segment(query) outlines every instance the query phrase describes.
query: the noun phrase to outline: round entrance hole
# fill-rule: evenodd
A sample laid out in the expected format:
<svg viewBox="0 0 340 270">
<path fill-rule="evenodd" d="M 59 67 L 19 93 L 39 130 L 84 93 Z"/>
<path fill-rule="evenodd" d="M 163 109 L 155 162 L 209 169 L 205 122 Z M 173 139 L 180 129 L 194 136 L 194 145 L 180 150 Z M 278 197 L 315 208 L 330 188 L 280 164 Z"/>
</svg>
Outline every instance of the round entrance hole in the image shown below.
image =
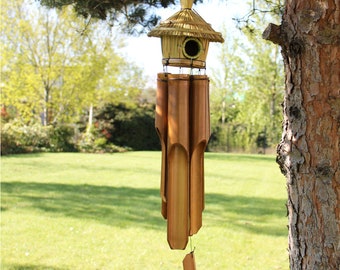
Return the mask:
<svg viewBox="0 0 340 270">
<path fill-rule="evenodd" d="M 200 41 L 198 39 L 190 38 L 191 39 L 187 39 L 184 41 L 183 52 L 184 54 L 187 58 L 194 59 L 199 57 L 202 51 L 202 45 Z"/>
</svg>

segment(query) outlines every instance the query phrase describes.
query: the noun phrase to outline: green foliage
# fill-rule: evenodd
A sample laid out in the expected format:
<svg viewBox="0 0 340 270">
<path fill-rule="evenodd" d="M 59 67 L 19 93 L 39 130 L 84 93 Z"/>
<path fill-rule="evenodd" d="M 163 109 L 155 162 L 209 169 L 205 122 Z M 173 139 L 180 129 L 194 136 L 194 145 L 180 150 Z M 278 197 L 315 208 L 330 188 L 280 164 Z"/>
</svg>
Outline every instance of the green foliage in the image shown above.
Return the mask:
<svg viewBox="0 0 340 270">
<path fill-rule="evenodd" d="M 46 127 L 39 125 L 41 124 L 23 125 L 16 121 L 10 122 L 1 125 L 1 155 L 5 155 L 12 154 L 34 152 L 41 151 L 45 151 L 50 148 L 50 143 L 49 136 L 51 131 L 51 127 Z"/>
<path fill-rule="evenodd" d="M 260 0 L 254 1 L 248 1 L 249 11 L 247 14 L 242 17 L 234 18 L 237 24 L 237 27 L 251 35 L 259 31 L 262 27 L 270 22 L 272 23 L 279 24 L 281 19 L 284 12 L 284 5 L 285 1 L 277 0 L 276 1 L 270 0 Z M 263 27 L 262 31 L 265 29 Z"/>
<path fill-rule="evenodd" d="M 266 142 L 267 146 L 275 146 L 279 142 L 281 135 L 282 109 L 281 104 L 283 99 L 284 87 L 284 78 L 283 63 L 278 46 L 267 42 L 261 39 L 261 32 L 254 30 L 251 34 L 245 32 L 250 44 L 246 47 L 251 65 L 248 72 L 245 77 L 248 87 L 244 97 L 244 102 L 240 110 L 240 120 L 248 126 L 248 133 L 252 141 L 256 142 L 261 133 L 265 132 Z M 259 18 L 258 27 L 262 25 Z"/>
<path fill-rule="evenodd" d="M 91 18 L 99 19 L 109 21 L 112 25 L 119 24 L 123 30 L 129 33 L 139 33 L 155 26 L 161 18 L 155 14 L 155 9 L 160 8 L 165 8 L 176 3 L 176 0 L 138 0 L 140 1 L 130 0 L 121 1 L 109 0 L 106 1 L 98 0 L 39 0 L 41 4 L 51 7 L 55 7 L 60 8 L 67 5 L 73 5 L 74 9 L 78 15 L 88 19 Z M 202 0 L 196 0 L 193 2 L 202 2 Z"/>
<path fill-rule="evenodd" d="M 224 29 L 226 40 L 221 49 L 220 57 L 219 57 L 222 67 L 223 68 L 215 69 L 212 75 L 212 83 L 210 99 L 211 107 L 211 114 L 212 136 L 209 145 L 209 150 L 227 151 L 227 152 L 239 150 L 244 151 L 244 145 L 240 144 L 237 130 L 242 123 L 237 122 L 236 119 L 240 112 L 240 105 L 243 101 L 243 98 L 246 87 L 246 83 L 243 78 L 245 70 L 245 54 L 242 48 L 243 45 L 239 39 L 232 39 L 225 29 Z"/>
<path fill-rule="evenodd" d="M 103 20 L 110 19 L 112 23 L 116 23 L 121 21 L 122 26 L 125 26 L 128 30 L 132 28 L 138 24 L 140 24 L 145 27 L 149 26 L 153 26 L 157 24 L 159 18 L 153 14 L 147 11 L 153 6 L 157 6 L 160 4 L 158 2 L 146 0 L 137 2 L 132 0 L 124 1 L 106 1 L 96 0 L 86 1 L 80 0 L 76 1 L 62 0 L 40 0 L 41 3 L 50 7 L 56 7 L 60 8 L 63 6 L 73 4 L 74 8 L 78 15 L 82 16 L 85 18 L 95 18 Z M 172 0 L 168 2 L 162 1 L 163 7 L 165 7 L 169 4 L 173 4 Z M 121 20 L 125 17 L 124 21 Z"/>
<path fill-rule="evenodd" d="M 38 123 L 27 125 L 15 121 L 4 123 L 1 127 L 1 154 L 4 155 L 22 153 L 51 151 L 54 152 L 73 152 L 77 150 L 74 140 L 74 128 L 69 126 L 60 126 L 56 127 L 50 126 L 43 126 Z"/>
<path fill-rule="evenodd" d="M 257 147 L 262 148 L 263 150 L 263 152 L 261 153 L 265 154 L 265 150 L 268 146 L 267 137 L 266 131 L 262 131 L 264 132 L 260 132 L 257 137 L 256 140 Z"/>
<path fill-rule="evenodd" d="M 82 99 L 79 93 L 84 80 L 81 74 L 85 71 L 79 62 L 83 54 L 87 53 L 87 46 L 88 40 L 75 32 L 74 27 L 81 27 L 81 23 L 67 8 L 57 13 L 27 2 L 18 0 L 2 2 L 2 21 L 5 26 L 1 27 L 1 43 L 7 56 L 3 62 L 2 75 L 4 79 L 2 88 L 3 102 L 7 107 L 12 106 L 16 108 L 18 116 L 26 122 L 36 121 L 41 117 L 44 125 L 54 124 L 64 121 L 69 121 L 82 103 Z"/>
<path fill-rule="evenodd" d="M 211 149 L 227 151 L 265 152 L 265 148 L 270 147 L 274 147 L 280 140 L 282 116 L 281 109 L 281 103 L 283 99 L 284 88 L 283 75 L 283 66 L 277 46 L 264 42 L 259 35 L 258 31 L 253 30 L 251 33 L 247 32 L 243 40 L 230 38 L 227 32 L 225 34 L 228 38 L 223 46 L 220 59 L 223 68 L 214 72 L 212 79 L 211 104 L 212 120 L 212 132 Z M 263 142 L 263 132 L 266 131 L 265 139 L 266 143 Z M 262 143 L 258 143 L 261 136 Z"/>
<path fill-rule="evenodd" d="M 1 128 L 1 155 L 6 155 L 10 154 L 23 153 L 25 152 L 25 149 L 16 143 L 16 132 L 12 130 L 11 130 L 7 127 L 5 128 Z"/>
<path fill-rule="evenodd" d="M 1 126 L 1 155 L 15 154 L 19 153 L 42 152 L 50 151 L 55 152 L 72 152 L 77 151 L 75 138 L 76 138 L 75 134 L 76 126 L 72 125 L 62 125 L 54 127 L 52 126 L 44 126 L 37 122 L 27 124 L 15 118 L 15 119 L 3 122 Z"/>
<path fill-rule="evenodd" d="M 154 126 L 154 105 L 140 105 L 136 107 L 129 107 L 123 103 L 117 105 L 113 104 L 108 104 L 99 111 L 95 118 L 96 120 L 97 129 L 106 137 L 107 141 L 119 146 L 131 148 L 135 150 L 156 150 L 160 148 L 160 144 Z"/>
<path fill-rule="evenodd" d="M 55 152 L 73 152 L 77 151 L 76 144 L 76 142 L 74 142 L 75 132 L 75 128 L 71 126 L 67 126 L 65 125 L 63 126 L 58 126 L 54 128 L 51 128 L 51 130 L 49 136 L 49 146 L 50 144 L 49 150 Z"/>
<path fill-rule="evenodd" d="M 51 126 L 44 126 L 38 123 L 27 125 L 14 121 L 11 122 L 5 123 L 1 126 L 1 155 L 37 152 L 77 152 L 104 153 L 124 152 L 131 149 L 127 146 L 123 147 L 118 146 L 107 140 L 98 130 L 94 129 L 91 131 L 80 134 L 76 125 L 64 125 L 55 127 Z"/>
<path fill-rule="evenodd" d="M 100 22 L 84 25 L 84 21 L 76 17 L 68 6 L 59 10 L 49 10 L 26 0 L 16 0 L 1 2 L 1 46 L 4 57 L 1 62 L 2 92 L 2 104 L 8 108 L 13 107 L 16 112 L 16 117 L 21 119 L 26 123 L 37 122 L 40 118 L 45 126 L 50 125 L 57 126 L 77 122 L 82 115 L 91 105 L 98 106 L 110 101 L 121 102 L 135 102 L 144 84 L 143 77 L 139 68 L 117 55 L 114 48 L 120 44 L 119 37 L 111 35 L 104 23 Z M 100 38 L 97 33 L 101 33 Z"/>
<path fill-rule="evenodd" d="M 92 128 L 92 129 L 82 134 L 80 139 L 77 143 L 78 150 L 81 152 L 90 153 L 108 153 L 125 152 L 131 150 L 130 148 L 126 147 L 121 147 L 114 144 L 110 142 L 104 137 L 103 138 L 103 134 L 100 134 L 99 130 L 95 128 Z"/>
</svg>

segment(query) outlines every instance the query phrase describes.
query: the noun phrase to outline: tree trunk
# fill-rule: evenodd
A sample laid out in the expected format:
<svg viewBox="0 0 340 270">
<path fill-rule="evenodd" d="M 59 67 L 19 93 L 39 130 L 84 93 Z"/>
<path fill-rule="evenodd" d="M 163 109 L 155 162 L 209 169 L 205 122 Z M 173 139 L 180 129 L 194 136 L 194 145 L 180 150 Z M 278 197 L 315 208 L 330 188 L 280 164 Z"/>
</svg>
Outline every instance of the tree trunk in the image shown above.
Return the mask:
<svg viewBox="0 0 340 270">
<path fill-rule="evenodd" d="M 93 121 L 93 104 L 91 103 L 89 110 L 89 117 L 88 124 L 91 128 L 92 127 Z"/>
<path fill-rule="evenodd" d="M 45 86 L 44 92 L 44 96 L 43 113 L 43 125 L 46 126 L 49 124 L 50 117 L 49 108 L 49 102 L 50 90 L 48 86 Z"/>
<path fill-rule="evenodd" d="M 93 105 L 92 102 L 89 108 L 89 115 L 88 122 L 86 130 L 87 135 L 88 134 L 90 134 L 93 122 Z"/>
<path fill-rule="evenodd" d="M 284 119 L 282 140 L 278 147 L 278 163 L 287 180 L 288 198 L 287 204 L 289 219 L 289 256 L 291 269 L 339 269 L 340 263 L 340 159 L 339 155 L 340 120 L 340 0 L 327 0 L 323 1 L 309 0 L 287 0 L 281 27 L 271 25 L 264 33 L 264 37 L 281 45 L 285 68 L 285 82 L 286 86 L 284 104 Z"/>
</svg>

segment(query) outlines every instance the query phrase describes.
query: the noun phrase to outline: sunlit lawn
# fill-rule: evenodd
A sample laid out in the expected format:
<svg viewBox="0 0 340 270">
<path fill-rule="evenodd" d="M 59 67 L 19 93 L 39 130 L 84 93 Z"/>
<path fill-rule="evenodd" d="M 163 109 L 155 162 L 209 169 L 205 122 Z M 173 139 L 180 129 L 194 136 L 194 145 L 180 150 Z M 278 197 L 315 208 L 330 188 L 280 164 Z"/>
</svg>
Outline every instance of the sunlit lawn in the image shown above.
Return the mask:
<svg viewBox="0 0 340 270">
<path fill-rule="evenodd" d="M 166 224 L 159 211 L 160 206 L 159 189 L 160 167 L 160 152 L 129 152 L 116 154 L 87 154 L 71 153 L 19 155 L 2 157 L 1 178 L 1 269 L 123 269 L 182 269 L 181 261 L 190 250 L 190 244 L 185 252 L 170 250 L 166 240 Z M 287 238 L 285 200 L 286 194 L 284 178 L 280 173 L 273 156 L 259 156 L 207 153 L 205 157 L 206 193 L 206 207 L 204 212 L 202 229 L 192 239 L 192 247 L 195 247 L 197 270 L 220 269 L 288 269 Z"/>
</svg>

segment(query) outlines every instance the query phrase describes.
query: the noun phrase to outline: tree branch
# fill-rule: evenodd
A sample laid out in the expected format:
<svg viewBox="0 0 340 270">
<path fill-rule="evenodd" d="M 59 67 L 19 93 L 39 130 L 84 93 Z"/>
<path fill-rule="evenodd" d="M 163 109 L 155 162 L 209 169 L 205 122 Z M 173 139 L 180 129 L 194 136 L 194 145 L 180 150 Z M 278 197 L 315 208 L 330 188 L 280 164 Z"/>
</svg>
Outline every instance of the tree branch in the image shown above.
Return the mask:
<svg viewBox="0 0 340 270">
<path fill-rule="evenodd" d="M 282 45 L 283 43 L 283 41 L 281 33 L 281 26 L 280 26 L 270 23 L 267 27 L 262 34 L 262 38 L 266 40 L 268 40 L 274 43 L 275 44 Z"/>
</svg>

